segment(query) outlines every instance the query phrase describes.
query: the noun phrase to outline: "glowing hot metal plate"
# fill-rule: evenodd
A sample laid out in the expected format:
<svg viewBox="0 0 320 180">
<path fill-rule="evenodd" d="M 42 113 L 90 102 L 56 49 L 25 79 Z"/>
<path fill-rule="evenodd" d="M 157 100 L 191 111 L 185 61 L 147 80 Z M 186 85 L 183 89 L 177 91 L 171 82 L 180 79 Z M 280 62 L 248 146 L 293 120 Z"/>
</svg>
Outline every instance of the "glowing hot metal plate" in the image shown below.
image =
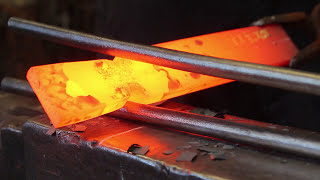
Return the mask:
<svg viewBox="0 0 320 180">
<path fill-rule="evenodd" d="M 145 104 L 154 103 L 196 91 L 226 83 L 231 82 L 231 80 L 213 77 L 169 68 L 123 58 L 116 57 L 113 61 L 103 59 L 77 62 L 61 63 L 31 67 L 27 74 L 27 78 L 47 114 L 55 127 L 61 127 L 79 122 L 111 112 L 120 108 L 128 101 Z M 215 33 L 168 42 L 155 45 L 160 47 L 204 55 L 236 60 L 263 64 L 280 66 L 287 65 L 292 57 L 297 53 L 297 49 L 282 28 L 276 25 L 262 27 L 250 27 Z"/>
</svg>

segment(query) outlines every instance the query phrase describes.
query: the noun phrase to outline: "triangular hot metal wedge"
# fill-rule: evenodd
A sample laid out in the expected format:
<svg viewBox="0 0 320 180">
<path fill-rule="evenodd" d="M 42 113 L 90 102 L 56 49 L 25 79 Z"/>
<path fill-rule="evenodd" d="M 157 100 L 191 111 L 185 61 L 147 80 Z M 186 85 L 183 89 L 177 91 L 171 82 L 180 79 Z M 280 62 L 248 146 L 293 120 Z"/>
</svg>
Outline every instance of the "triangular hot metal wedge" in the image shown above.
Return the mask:
<svg viewBox="0 0 320 180">
<path fill-rule="evenodd" d="M 145 104 L 154 103 L 196 91 L 230 82 L 234 80 L 218 78 L 169 68 L 137 61 L 116 57 L 113 61 L 105 60 L 95 60 L 76 62 L 71 62 L 54 64 L 31 67 L 27 74 L 27 78 L 43 107 L 53 124 L 56 128 L 72 124 L 96 117 L 121 108 L 128 101 Z M 289 61 L 298 51 L 283 29 L 277 25 L 262 27 L 249 27 L 204 35 L 158 44 L 156 46 L 203 55 L 256 63 L 279 66 L 288 65 Z"/>
</svg>

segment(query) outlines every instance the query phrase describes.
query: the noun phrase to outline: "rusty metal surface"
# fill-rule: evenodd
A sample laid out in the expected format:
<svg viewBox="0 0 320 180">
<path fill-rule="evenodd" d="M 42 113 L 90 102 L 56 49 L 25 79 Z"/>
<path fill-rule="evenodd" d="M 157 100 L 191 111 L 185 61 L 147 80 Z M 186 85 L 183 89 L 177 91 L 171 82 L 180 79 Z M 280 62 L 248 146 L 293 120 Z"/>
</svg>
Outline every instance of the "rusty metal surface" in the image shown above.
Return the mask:
<svg viewBox="0 0 320 180">
<path fill-rule="evenodd" d="M 319 170 L 320 166 L 318 162 L 276 154 L 260 152 L 252 149 L 239 146 L 233 149 L 227 150 L 222 150 L 225 152 L 226 160 L 218 161 L 213 161 L 207 156 L 203 156 L 199 155 L 193 162 L 177 162 L 176 157 L 184 151 L 175 149 L 191 142 L 197 141 L 205 143 L 210 147 L 218 143 L 226 144 L 216 139 L 210 139 L 206 138 L 169 130 L 161 129 L 106 116 L 97 118 L 81 123 L 88 128 L 83 133 L 71 132 L 68 128 L 58 129 L 55 136 L 50 136 L 46 135 L 49 125 L 48 119 L 44 116 L 40 116 L 25 124 L 23 132 L 25 146 L 26 172 L 28 179 L 60 179 L 65 178 L 73 179 L 77 178 L 82 179 L 97 179 L 100 177 L 118 179 L 212 179 L 320 179 L 320 174 Z M 138 144 L 142 146 L 149 145 L 149 152 L 144 156 L 140 156 L 129 154 L 125 151 L 133 144 Z M 168 149 L 173 149 L 174 153 L 170 155 L 164 155 L 162 152 Z M 196 147 L 194 145 L 187 151 L 197 152 Z"/>
<path fill-rule="evenodd" d="M 33 35 L 37 37 L 75 47 L 109 55 L 122 57 L 163 66 L 207 75 L 225 78 L 256 84 L 289 90 L 313 94 L 320 95 L 320 75 L 318 74 L 284 68 L 230 60 L 193 54 L 166 49 L 157 47 L 141 45 L 120 41 L 109 39 L 58 27 L 27 20 L 13 17 L 9 19 L 8 24 L 9 27 L 15 30 Z"/>
</svg>

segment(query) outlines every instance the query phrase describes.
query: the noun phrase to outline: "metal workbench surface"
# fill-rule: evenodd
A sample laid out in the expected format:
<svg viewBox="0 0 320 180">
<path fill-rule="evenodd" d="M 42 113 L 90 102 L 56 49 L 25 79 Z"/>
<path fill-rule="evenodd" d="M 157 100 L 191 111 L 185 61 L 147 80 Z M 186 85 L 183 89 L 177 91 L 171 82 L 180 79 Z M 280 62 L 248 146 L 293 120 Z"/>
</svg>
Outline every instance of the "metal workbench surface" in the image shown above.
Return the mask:
<svg viewBox="0 0 320 180">
<path fill-rule="evenodd" d="M 34 97 L 27 97 L 1 92 L 0 102 L 6 102 L 7 106 L 2 106 L 2 115 L 0 121 L 7 121 L 7 126 L 1 129 L 4 153 L 7 161 L 15 157 L 15 162 L 21 162 L 19 171 L 24 173 L 26 179 L 99 179 L 103 178 L 118 179 L 272 179 L 320 179 L 320 163 L 310 159 L 305 159 L 287 155 L 230 143 L 215 139 L 148 125 L 107 116 L 102 116 L 79 124 L 87 128 L 82 132 L 75 132 L 69 127 L 57 129 L 55 134 L 49 136 L 47 132 L 51 125 L 45 115 L 36 116 L 35 110 L 41 113 L 39 105 Z M 198 146 L 193 142 L 198 142 L 208 147 L 214 148 L 225 153 L 226 160 L 211 160 L 208 155 L 199 155 L 191 162 L 176 162 L 177 156 L 184 151 L 198 152 Z M 149 145 L 149 152 L 145 155 L 135 155 L 127 153 L 127 149 L 134 143 L 143 146 Z M 216 144 L 228 144 L 236 148 L 224 149 Z M 175 152 L 170 155 L 164 155 L 162 152 L 169 149 Z M 29 120 L 21 129 L 21 123 L 14 122 Z M 14 140 L 21 141 L 23 145 L 13 145 Z M 12 106 L 9 99 L 15 99 Z M 11 162 L 11 166 L 17 168 L 16 164 Z M 17 108 L 24 109 L 24 111 L 17 111 Z M 192 145 L 184 149 L 185 145 Z"/>
</svg>

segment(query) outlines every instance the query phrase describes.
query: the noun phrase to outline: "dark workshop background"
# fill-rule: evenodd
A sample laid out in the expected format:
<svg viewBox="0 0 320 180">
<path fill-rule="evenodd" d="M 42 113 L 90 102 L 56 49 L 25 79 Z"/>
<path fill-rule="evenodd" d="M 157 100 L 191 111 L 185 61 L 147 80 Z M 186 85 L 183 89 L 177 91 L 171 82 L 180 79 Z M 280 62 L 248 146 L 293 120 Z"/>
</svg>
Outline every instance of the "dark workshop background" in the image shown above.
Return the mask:
<svg viewBox="0 0 320 180">
<path fill-rule="evenodd" d="M 25 78 L 26 72 L 30 66 L 59 62 L 101 58 L 105 56 L 93 53 L 59 45 L 12 32 L 5 26 L 9 17 L 15 16 L 103 36 L 120 40 L 149 45 L 156 43 L 247 26 L 253 21 L 269 15 L 297 11 L 303 11 L 310 13 L 312 9 L 320 0 L 312 1 L 250 0 L 246 1 L 226 0 L 220 1 L 216 0 L 206 1 L 158 0 L 80 0 L 0 0 L 0 34 L 1 38 L 0 45 L 0 77 L 7 76 Z M 258 120 L 311 129 L 319 130 L 320 126 L 317 115 L 320 104 L 319 97 L 235 82 L 188 95 L 175 99 L 178 101 L 188 103 L 196 106 L 208 108 Z M 299 48 L 306 46 L 314 37 L 306 29 L 304 25 L 284 25 L 290 35 Z M 302 68 L 311 71 L 320 71 L 320 65 L 314 63 Z"/>
</svg>

